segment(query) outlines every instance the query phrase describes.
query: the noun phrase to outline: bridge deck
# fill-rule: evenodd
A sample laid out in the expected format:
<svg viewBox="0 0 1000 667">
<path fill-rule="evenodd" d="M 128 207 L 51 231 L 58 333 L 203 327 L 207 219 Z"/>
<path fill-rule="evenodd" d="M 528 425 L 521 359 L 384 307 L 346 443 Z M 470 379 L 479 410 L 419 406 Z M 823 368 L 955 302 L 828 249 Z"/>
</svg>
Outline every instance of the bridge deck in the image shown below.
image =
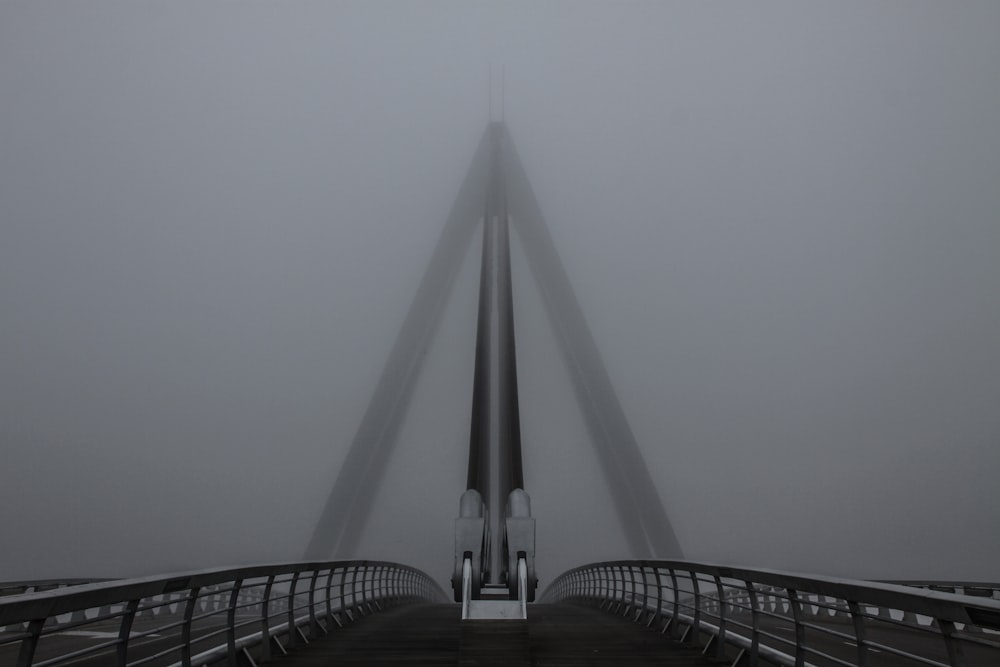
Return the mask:
<svg viewBox="0 0 1000 667">
<path fill-rule="evenodd" d="M 646 665 L 697 666 L 714 664 L 693 648 L 680 645 L 661 635 L 596 609 L 568 604 L 530 606 L 527 627 L 515 621 L 461 624 L 459 606 L 426 604 L 402 607 L 374 615 L 338 630 L 328 637 L 313 642 L 272 663 L 284 667 L 317 667 L 331 665 L 458 665 L 464 666 L 515 665 L 553 666 L 626 664 L 640 666 Z"/>
</svg>

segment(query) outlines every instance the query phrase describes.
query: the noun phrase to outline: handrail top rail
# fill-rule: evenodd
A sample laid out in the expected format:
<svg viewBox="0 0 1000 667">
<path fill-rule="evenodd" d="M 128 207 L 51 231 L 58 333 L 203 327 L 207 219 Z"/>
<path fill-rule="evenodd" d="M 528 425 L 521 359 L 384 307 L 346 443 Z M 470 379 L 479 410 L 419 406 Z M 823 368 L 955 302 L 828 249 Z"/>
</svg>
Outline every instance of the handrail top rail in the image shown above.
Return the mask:
<svg viewBox="0 0 1000 667">
<path fill-rule="evenodd" d="M 934 586 L 976 588 L 985 588 L 1000 589 L 1000 582 L 973 581 L 957 580 L 903 579 L 878 579 L 877 582 L 912 587 Z"/>
<path fill-rule="evenodd" d="M 22 580 L 0 581 L 0 590 L 12 588 L 23 587 L 62 586 L 63 587 L 102 582 L 120 580 L 120 577 L 67 577 L 63 578 L 33 579 Z"/>
<path fill-rule="evenodd" d="M 566 571 L 558 579 L 580 572 L 603 567 L 648 567 L 679 570 L 746 581 L 891 608 L 906 610 L 951 621 L 983 625 L 983 619 L 970 619 L 969 608 L 985 611 L 992 619 L 991 627 L 1000 627 L 1000 601 L 889 583 L 858 580 L 769 569 L 762 569 L 680 560 L 617 560 L 600 562 L 579 566 Z"/>
<path fill-rule="evenodd" d="M 372 560 L 338 560 L 334 561 L 299 561 L 231 567 L 219 567 L 84 584 L 37 592 L 0 597 L 0 626 L 33 618 L 46 618 L 83 609 L 209 586 L 241 579 L 249 579 L 307 571 L 374 566 L 388 566 L 422 575 L 433 582 L 431 578 L 420 570 L 403 564 Z M 446 597 L 435 581 L 435 585 L 442 598 Z"/>
</svg>

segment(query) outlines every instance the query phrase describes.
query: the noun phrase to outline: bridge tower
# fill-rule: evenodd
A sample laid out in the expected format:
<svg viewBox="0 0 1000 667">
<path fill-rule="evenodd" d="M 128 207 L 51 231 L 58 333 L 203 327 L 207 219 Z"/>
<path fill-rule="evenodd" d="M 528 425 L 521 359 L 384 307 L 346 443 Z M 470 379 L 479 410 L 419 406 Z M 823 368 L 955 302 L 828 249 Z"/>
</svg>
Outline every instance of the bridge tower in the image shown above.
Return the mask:
<svg viewBox="0 0 1000 667">
<path fill-rule="evenodd" d="M 592 442 L 633 558 L 682 557 L 682 551 L 595 343 L 505 122 L 491 121 L 483 133 L 437 243 L 304 555 L 310 561 L 343 555 L 357 539 L 367 519 L 389 459 L 427 349 L 445 307 L 452 285 L 477 229 L 482 229 L 482 253 L 468 472 L 465 494 L 462 498 L 456 543 L 457 557 L 469 550 L 475 555 L 472 578 L 478 585 L 507 586 L 507 574 L 517 568 L 516 551 L 524 551 L 533 580 L 533 548 L 517 548 L 512 562 L 504 544 L 505 534 L 515 542 L 534 532 L 522 468 L 514 318 L 510 268 L 510 226 L 516 231 L 563 355 Z M 508 501 L 514 496 L 514 512 L 526 513 L 508 526 Z M 478 538 L 469 536 L 475 521 L 481 522 L 480 549 L 470 547 Z M 458 579 L 464 558 L 455 558 Z M 476 494 L 483 507 L 477 510 Z"/>
</svg>

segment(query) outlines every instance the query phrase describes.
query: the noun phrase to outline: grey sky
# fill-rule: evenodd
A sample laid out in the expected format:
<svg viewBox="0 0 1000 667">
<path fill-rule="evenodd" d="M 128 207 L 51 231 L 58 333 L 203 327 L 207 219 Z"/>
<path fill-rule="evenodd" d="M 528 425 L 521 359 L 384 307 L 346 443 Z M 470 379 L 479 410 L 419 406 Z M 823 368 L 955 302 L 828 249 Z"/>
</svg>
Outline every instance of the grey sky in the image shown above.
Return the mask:
<svg viewBox="0 0 1000 667">
<path fill-rule="evenodd" d="M 485 123 L 488 63 L 507 64 L 506 118 L 601 351 L 688 558 L 854 576 L 1000 579 L 1000 260 L 1000 5 L 992 2 L 716 3 L 7 2 L 0 5 L 0 517 L 5 530 L 0 578 L 129 574 L 300 557 Z M 397 559 L 447 577 L 468 429 L 478 257 L 471 251 L 429 357 L 359 556 Z M 515 233 L 513 267 L 527 484 L 534 500 L 542 584 L 569 565 L 623 554 L 611 506 Z"/>
</svg>

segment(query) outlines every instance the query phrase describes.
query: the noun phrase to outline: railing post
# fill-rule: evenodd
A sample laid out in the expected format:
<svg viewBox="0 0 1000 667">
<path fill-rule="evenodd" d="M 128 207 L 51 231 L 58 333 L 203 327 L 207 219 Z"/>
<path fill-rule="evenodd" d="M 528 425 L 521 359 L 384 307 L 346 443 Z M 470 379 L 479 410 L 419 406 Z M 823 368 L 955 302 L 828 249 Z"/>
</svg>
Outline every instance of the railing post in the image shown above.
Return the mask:
<svg viewBox="0 0 1000 667">
<path fill-rule="evenodd" d="M 672 609 L 672 616 L 666 627 L 670 627 L 672 637 L 677 638 L 680 621 L 679 610 L 679 598 L 680 594 L 678 586 L 678 582 L 675 569 L 672 566 L 669 570 L 672 585 L 673 594 Z"/>
<path fill-rule="evenodd" d="M 612 612 L 617 613 L 620 603 L 619 568 L 617 565 L 613 565 L 609 568 L 610 574 L 610 587 L 611 591 L 610 596 L 611 603 L 609 604 L 609 608 L 613 607 Z"/>
<path fill-rule="evenodd" d="M 30 667 L 32 663 L 42 629 L 47 619 L 43 618 L 31 620 L 28 624 L 27 632 L 29 636 L 21 642 L 18 656 L 17 667 Z"/>
<path fill-rule="evenodd" d="M 701 609 L 701 598 L 699 581 L 696 572 L 689 570 L 689 575 L 693 585 L 694 603 L 693 621 L 691 627 L 692 643 L 697 644 L 700 631 Z"/>
<path fill-rule="evenodd" d="M 134 599 L 127 602 L 123 611 L 120 624 L 118 642 L 116 646 L 116 655 L 119 667 L 124 667 L 127 663 L 128 644 L 132 626 L 140 600 L 141 599 Z"/>
<path fill-rule="evenodd" d="M 341 574 L 339 588 L 339 611 L 351 620 L 353 620 L 347 610 L 346 604 L 346 579 L 348 570 L 350 566 L 344 564 Z"/>
<path fill-rule="evenodd" d="M 619 564 L 614 566 L 615 578 L 615 613 L 620 612 L 625 603 L 625 568 Z"/>
<path fill-rule="evenodd" d="M 359 610 L 362 615 L 367 615 L 367 611 L 366 607 L 367 597 L 365 589 L 365 578 L 367 574 L 367 563 L 361 563 L 355 570 L 354 575 L 353 586 L 355 605 Z M 361 597 L 359 602 L 357 596 L 359 582 L 360 584 L 360 591 Z"/>
<path fill-rule="evenodd" d="M 608 601 L 608 608 L 611 609 L 615 603 L 617 594 L 617 577 L 616 572 L 613 566 L 609 566 L 606 570 L 606 580 L 607 592 L 605 597 Z"/>
<path fill-rule="evenodd" d="M 183 667 L 191 667 L 191 640 L 192 620 L 197 603 L 200 587 L 194 587 L 189 589 L 189 593 L 185 607 L 184 616 L 181 628 L 181 660 Z"/>
<path fill-rule="evenodd" d="M 226 630 L 228 662 L 231 667 L 237 667 L 236 638 L 235 630 L 236 618 L 236 609 L 242 583 L 242 578 L 238 578 L 233 581 L 233 587 L 230 593 L 229 602 L 227 610 L 227 632 Z"/>
<path fill-rule="evenodd" d="M 722 658 L 725 654 L 726 626 L 726 606 L 724 598 L 724 591 L 720 576 L 717 574 L 713 574 L 717 590 L 718 626 L 719 630 L 716 639 L 715 654 L 716 658 Z"/>
<path fill-rule="evenodd" d="M 357 588 L 359 573 L 361 566 L 360 564 L 355 564 L 352 571 L 351 594 L 352 608 L 356 610 L 358 614 L 363 614 L 363 606 L 359 601 Z"/>
<path fill-rule="evenodd" d="M 384 609 L 383 599 L 384 595 L 384 579 L 386 572 L 385 567 L 379 564 L 376 568 L 376 576 L 374 580 L 375 584 L 374 597 L 374 605 L 380 610 Z"/>
<path fill-rule="evenodd" d="M 637 583 L 635 575 L 635 566 L 631 564 L 628 567 L 629 577 L 631 585 L 630 598 L 630 603 L 626 608 L 626 613 L 627 615 L 632 608 L 634 610 L 637 593 Z M 637 620 L 638 616 L 632 620 Z"/>
<path fill-rule="evenodd" d="M 751 580 L 746 580 L 745 583 L 751 607 L 751 624 L 752 628 L 751 645 L 749 655 L 749 667 L 757 667 L 759 659 L 759 647 L 760 643 L 759 628 L 759 604 L 756 590 L 754 584 Z"/>
<path fill-rule="evenodd" d="M 332 630 L 334 621 L 331 600 L 331 594 L 332 582 L 335 570 L 335 568 L 331 566 L 328 570 L 325 591 L 325 602 L 327 626 L 331 632 Z"/>
<path fill-rule="evenodd" d="M 802 624 L 801 611 L 799 603 L 797 591 L 786 588 L 786 592 L 790 605 L 794 620 L 796 643 L 795 667 L 803 667 L 805 660 L 805 629 Z"/>
<path fill-rule="evenodd" d="M 366 596 L 366 606 L 369 612 L 377 611 L 377 593 L 376 589 L 377 585 L 378 565 L 370 565 L 366 570 L 365 588 Z"/>
<path fill-rule="evenodd" d="M 320 570 L 318 568 L 313 570 L 310 582 L 308 597 L 309 612 L 310 638 L 316 638 L 320 636 L 320 627 L 316 617 L 315 608 L 315 593 L 316 585 Z"/>
<path fill-rule="evenodd" d="M 857 660 L 858 667 L 868 667 L 868 649 L 866 643 L 866 629 L 864 619 L 864 615 L 860 605 L 857 601 L 847 600 L 855 633 L 857 652 Z"/>
<path fill-rule="evenodd" d="M 261 602 L 261 607 L 260 630 L 262 638 L 261 647 L 261 654 L 264 661 L 270 660 L 272 656 L 271 649 L 270 620 L 270 612 L 269 608 L 275 575 L 271 573 L 268 577 L 265 585 Z"/>
<path fill-rule="evenodd" d="M 625 575 L 624 568 L 619 564 L 614 565 L 614 589 L 615 593 L 614 597 L 616 602 L 615 613 L 619 612 L 624 604 L 626 599 L 625 588 Z"/>
<path fill-rule="evenodd" d="M 615 564 L 614 571 L 615 594 L 616 604 L 615 612 L 618 613 L 626 603 L 626 584 L 624 567 L 620 564 Z"/>
<path fill-rule="evenodd" d="M 386 567 L 386 594 L 385 605 L 387 608 L 394 605 L 396 601 L 396 596 L 397 584 L 399 577 L 399 568 L 395 566 Z"/>
<path fill-rule="evenodd" d="M 295 598 L 298 581 L 300 577 L 301 571 L 297 570 L 293 573 L 287 598 L 287 609 L 286 613 L 288 633 L 288 642 L 290 646 L 296 646 L 302 644 L 297 635 L 297 630 L 295 620 Z"/>
<path fill-rule="evenodd" d="M 646 566 L 645 562 L 641 562 L 638 566 L 640 575 L 639 579 L 642 585 L 642 593 L 639 612 L 636 616 L 635 621 L 638 622 L 642 620 L 644 615 L 648 613 L 647 603 L 648 601 L 648 587 Z"/>
<path fill-rule="evenodd" d="M 945 642 L 949 660 L 951 667 L 965 667 L 966 663 L 965 657 L 960 643 L 954 639 L 953 634 L 955 630 L 954 622 L 941 619 L 935 619 L 938 623 L 939 629 Z"/>
<path fill-rule="evenodd" d="M 662 612 L 663 596 L 661 575 L 659 566 L 651 565 L 655 579 L 656 593 L 656 609 L 650 617 L 646 625 L 650 627 L 662 617 Z"/>
</svg>

